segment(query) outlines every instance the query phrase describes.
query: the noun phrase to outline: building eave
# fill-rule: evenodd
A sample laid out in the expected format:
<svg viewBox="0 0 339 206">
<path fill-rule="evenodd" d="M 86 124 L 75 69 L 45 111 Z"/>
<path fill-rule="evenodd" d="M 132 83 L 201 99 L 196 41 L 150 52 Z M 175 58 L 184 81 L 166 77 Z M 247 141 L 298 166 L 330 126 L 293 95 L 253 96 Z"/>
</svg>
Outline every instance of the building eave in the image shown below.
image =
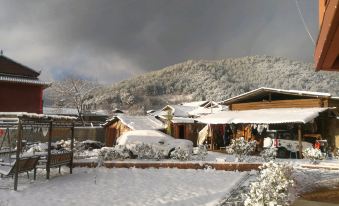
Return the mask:
<svg viewBox="0 0 339 206">
<path fill-rule="evenodd" d="M 25 84 L 41 86 L 45 89 L 46 88 L 50 87 L 52 83 L 38 80 L 39 79 L 32 79 L 16 77 L 0 75 L 0 82 L 17 83 L 21 84 Z"/>
</svg>

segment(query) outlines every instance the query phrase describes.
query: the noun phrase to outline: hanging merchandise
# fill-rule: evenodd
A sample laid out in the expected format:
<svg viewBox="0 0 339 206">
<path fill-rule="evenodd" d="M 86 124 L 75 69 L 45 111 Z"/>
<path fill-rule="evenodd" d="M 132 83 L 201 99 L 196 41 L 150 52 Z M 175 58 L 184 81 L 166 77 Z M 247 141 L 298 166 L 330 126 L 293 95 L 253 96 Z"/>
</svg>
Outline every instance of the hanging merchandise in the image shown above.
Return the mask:
<svg viewBox="0 0 339 206">
<path fill-rule="evenodd" d="M 258 125 L 257 130 L 259 133 L 261 135 L 264 129 L 264 125 Z"/>
<path fill-rule="evenodd" d="M 46 137 L 48 132 L 48 128 L 46 127 L 42 127 L 42 132 L 44 137 Z"/>
<path fill-rule="evenodd" d="M 252 135 L 257 136 L 258 134 L 257 125 L 253 125 L 251 128 L 251 131 Z"/>
<path fill-rule="evenodd" d="M 230 126 L 230 127 L 233 132 L 236 128 L 235 124 L 232 123 Z"/>
</svg>

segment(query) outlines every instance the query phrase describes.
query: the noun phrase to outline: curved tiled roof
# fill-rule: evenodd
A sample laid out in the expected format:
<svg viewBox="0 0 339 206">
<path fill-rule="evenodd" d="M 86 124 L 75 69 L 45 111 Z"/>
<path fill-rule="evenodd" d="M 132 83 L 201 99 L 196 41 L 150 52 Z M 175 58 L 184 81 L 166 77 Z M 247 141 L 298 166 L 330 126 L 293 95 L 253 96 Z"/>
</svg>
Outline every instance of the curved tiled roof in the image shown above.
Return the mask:
<svg viewBox="0 0 339 206">
<path fill-rule="evenodd" d="M 5 75 L 12 76 L 17 76 L 30 78 L 37 79 L 40 74 L 40 72 L 38 72 L 13 60 L 9 58 L 2 55 L 0 55 L 0 73 Z"/>
</svg>

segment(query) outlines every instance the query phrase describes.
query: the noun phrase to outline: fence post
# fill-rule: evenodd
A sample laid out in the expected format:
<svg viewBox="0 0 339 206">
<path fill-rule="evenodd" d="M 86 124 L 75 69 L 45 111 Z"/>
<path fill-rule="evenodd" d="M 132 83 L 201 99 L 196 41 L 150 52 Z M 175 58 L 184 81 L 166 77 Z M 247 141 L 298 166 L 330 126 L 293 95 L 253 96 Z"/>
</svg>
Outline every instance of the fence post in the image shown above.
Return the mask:
<svg viewBox="0 0 339 206">
<path fill-rule="evenodd" d="M 22 148 L 21 149 L 22 144 L 21 146 L 22 136 L 22 123 L 20 119 L 19 118 L 18 126 L 18 130 L 16 146 L 17 147 L 16 154 L 16 166 L 15 170 L 14 185 L 14 190 L 17 191 L 18 180 L 18 176 L 19 166 L 20 152 Z"/>
<path fill-rule="evenodd" d="M 47 157 L 46 170 L 46 179 L 49 179 L 50 175 L 50 169 L 51 153 L 51 149 L 52 133 L 52 128 L 53 124 L 52 119 L 49 124 L 49 129 L 48 144 L 48 153 Z"/>
</svg>

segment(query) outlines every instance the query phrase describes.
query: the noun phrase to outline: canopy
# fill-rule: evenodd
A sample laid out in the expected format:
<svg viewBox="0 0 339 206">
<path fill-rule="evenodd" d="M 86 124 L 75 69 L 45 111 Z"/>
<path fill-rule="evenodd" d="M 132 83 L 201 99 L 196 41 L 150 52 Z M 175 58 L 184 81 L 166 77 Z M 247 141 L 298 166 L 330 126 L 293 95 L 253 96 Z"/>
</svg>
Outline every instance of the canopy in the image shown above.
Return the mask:
<svg viewBox="0 0 339 206">
<path fill-rule="evenodd" d="M 208 115 L 195 119 L 196 121 L 207 124 L 232 124 L 230 123 L 238 124 L 242 123 L 265 124 L 269 124 L 292 123 L 305 123 L 309 122 L 320 115 L 318 114 L 330 108 L 275 108 L 273 109 L 246 110 L 238 111 L 222 111 L 218 113 Z"/>
</svg>

